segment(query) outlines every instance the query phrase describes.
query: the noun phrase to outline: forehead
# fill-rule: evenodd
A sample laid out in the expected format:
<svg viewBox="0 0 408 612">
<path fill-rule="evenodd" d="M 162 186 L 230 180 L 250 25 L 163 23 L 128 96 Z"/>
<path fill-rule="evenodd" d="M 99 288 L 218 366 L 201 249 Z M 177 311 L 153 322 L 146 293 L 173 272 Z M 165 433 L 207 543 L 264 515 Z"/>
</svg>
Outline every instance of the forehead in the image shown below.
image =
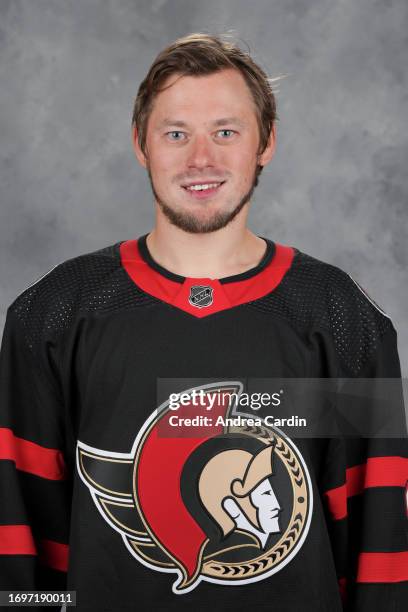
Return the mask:
<svg viewBox="0 0 408 612">
<path fill-rule="evenodd" d="M 269 478 L 265 478 L 254 490 L 255 495 L 256 494 L 260 494 L 266 491 L 270 491 L 272 488 Z"/>
<path fill-rule="evenodd" d="M 246 120 L 250 116 L 255 118 L 255 104 L 250 90 L 242 74 L 236 69 L 225 69 L 212 74 L 196 76 L 173 74 L 162 84 L 164 91 L 160 91 L 154 99 L 151 117 L 154 123 L 161 121 L 165 118 L 180 119 L 187 120 L 188 116 L 213 119 L 226 116 L 236 116 Z"/>
</svg>

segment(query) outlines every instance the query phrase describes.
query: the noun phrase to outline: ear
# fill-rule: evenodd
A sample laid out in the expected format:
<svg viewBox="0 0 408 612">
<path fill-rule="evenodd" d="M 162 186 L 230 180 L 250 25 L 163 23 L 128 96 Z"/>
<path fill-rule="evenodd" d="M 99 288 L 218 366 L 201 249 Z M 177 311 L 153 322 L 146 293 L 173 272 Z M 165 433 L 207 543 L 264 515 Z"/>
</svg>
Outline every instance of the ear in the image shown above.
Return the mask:
<svg viewBox="0 0 408 612">
<path fill-rule="evenodd" d="M 145 168 L 147 168 L 147 160 L 145 155 L 140 147 L 138 140 L 138 131 L 135 125 L 132 125 L 132 142 L 135 155 L 140 164 Z"/>
<path fill-rule="evenodd" d="M 258 162 L 259 165 L 264 166 L 268 164 L 272 158 L 275 152 L 276 138 L 276 131 L 275 122 L 274 122 L 269 136 L 267 145 L 265 149 L 261 155 L 259 155 Z"/>
</svg>

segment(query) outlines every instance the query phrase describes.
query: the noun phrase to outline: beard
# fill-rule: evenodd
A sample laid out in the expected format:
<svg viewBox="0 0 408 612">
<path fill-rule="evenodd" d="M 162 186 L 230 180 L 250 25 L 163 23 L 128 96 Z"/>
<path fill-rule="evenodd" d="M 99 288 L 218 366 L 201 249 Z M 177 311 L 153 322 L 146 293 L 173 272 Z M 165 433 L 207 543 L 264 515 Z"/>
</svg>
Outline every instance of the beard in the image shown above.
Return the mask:
<svg viewBox="0 0 408 612">
<path fill-rule="evenodd" d="M 256 166 L 252 179 L 250 188 L 238 201 L 232 209 L 228 211 L 216 211 L 210 218 L 202 219 L 192 213 L 174 209 L 168 203 L 161 199 L 155 189 L 153 180 L 149 165 L 147 165 L 147 170 L 152 191 L 156 200 L 162 211 L 171 224 L 188 233 L 198 234 L 214 232 L 227 226 L 238 214 L 250 200 L 258 183 L 258 176 L 260 166 Z"/>
</svg>

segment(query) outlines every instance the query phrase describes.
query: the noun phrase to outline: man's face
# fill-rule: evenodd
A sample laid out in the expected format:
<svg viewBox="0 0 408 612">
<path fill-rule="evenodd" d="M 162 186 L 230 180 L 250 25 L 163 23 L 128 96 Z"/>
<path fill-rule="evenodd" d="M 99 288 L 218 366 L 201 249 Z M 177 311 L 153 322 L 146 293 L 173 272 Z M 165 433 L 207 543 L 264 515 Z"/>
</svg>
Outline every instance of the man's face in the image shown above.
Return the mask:
<svg viewBox="0 0 408 612">
<path fill-rule="evenodd" d="M 197 77 L 173 75 L 164 83 L 168 88 L 157 95 L 148 122 L 146 140 L 146 156 L 141 152 L 137 142 L 137 133 L 134 129 L 134 144 L 137 158 L 148 171 L 155 199 L 170 222 L 187 232 L 200 233 L 215 231 L 227 225 L 239 212 L 250 199 L 254 188 L 257 164 L 265 165 L 271 158 L 274 150 L 274 131 L 267 148 L 258 158 L 259 130 L 253 99 L 242 75 L 236 69 L 227 69 L 210 75 Z M 212 185 L 209 189 L 191 189 L 191 185 Z"/>
<path fill-rule="evenodd" d="M 281 507 L 276 497 L 275 493 L 269 480 L 269 478 L 266 478 L 257 486 L 251 494 L 251 500 L 258 510 L 257 514 L 259 523 L 262 529 L 266 533 L 275 533 L 280 531 L 279 524 L 279 515 L 281 511 Z"/>
</svg>

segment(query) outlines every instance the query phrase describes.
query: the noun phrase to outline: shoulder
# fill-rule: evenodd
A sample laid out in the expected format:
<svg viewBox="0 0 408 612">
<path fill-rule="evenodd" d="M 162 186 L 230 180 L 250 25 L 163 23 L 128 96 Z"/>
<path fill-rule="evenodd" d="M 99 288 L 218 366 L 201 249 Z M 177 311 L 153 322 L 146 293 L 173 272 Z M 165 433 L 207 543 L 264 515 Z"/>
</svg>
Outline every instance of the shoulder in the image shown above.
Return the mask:
<svg viewBox="0 0 408 612">
<path fill-rule="evenodd" d="M 294 257 L 288 280 L 287 290 L 290 291 L 290 283 L 298 285 L 302 293 L 302 297 L 309 306 L 314 322 L 327 327 L 332 327 L 335 321 L 349 322 L 356 321 L 363 323 L 366 317 L 379 325 L 388 327 L 391 323 L 390 317 L 374 300 L 355 278 L 349 273 L 337 266 L 320 260 L 297 249 L 294 249 Z"/>
<path fill-rule="evenodd" d="M 303 331 L 309 335 L 314 332 L 321 332 L 330 340 L 337 354 L 350 371 L 357 372 L 376 350 L 383 336 L 390 330 L 394 329 L 391 319 L 386 313 L 350 274 L 337 266 L 318 259 L 293 247 L 294 256 L 290 267 L 277 289 L 263 298 L 263 308 L 282 316 L 296 328 Z"/>
<path fill-rule="evenodd" d="M 327 331 L 337 354 L 347 371 L 355 375 L 360 372 L 378 350 L 384 335 L 394 329 L 391 319 L 386 313 L 350 274 L 337 266 L 319 260 L 297 250 L 294 275 L 308 282 L 309 288 L 306 292 L 306 299 L 310 301 L 314 326 Z M 312 294 L 308 298 L 308 290 Z"/>
<path fill-rule="evenodd" d="M 18 319 L 24 330 L 31 348 L 41 338 L 59 335 L 65 331 L 79 312 L 108 312 L 116 308 L 129 298 L 129 292 L 137 293 L 137 288 L 130 283 L 121 264 L 120 251 L 121 241 L 106 247 L 71 258 L 55 266 L 20 293 L 10 305 L 8 309 Z"/>
<path fill-rule="evenodd" d="M 62 298 L 71 299 L 81 291 L 90 280 L 100 281 L 120 266 L 119 247 L 120 243 L 116 244 L 91 252 L 79 255 L 57 264 L 31 284 L 18 295 L 10 306 L 11 310 L 17 310 L 22 307 L 29 307 L 38 302 L 48 303 Z"/>
</svg>

